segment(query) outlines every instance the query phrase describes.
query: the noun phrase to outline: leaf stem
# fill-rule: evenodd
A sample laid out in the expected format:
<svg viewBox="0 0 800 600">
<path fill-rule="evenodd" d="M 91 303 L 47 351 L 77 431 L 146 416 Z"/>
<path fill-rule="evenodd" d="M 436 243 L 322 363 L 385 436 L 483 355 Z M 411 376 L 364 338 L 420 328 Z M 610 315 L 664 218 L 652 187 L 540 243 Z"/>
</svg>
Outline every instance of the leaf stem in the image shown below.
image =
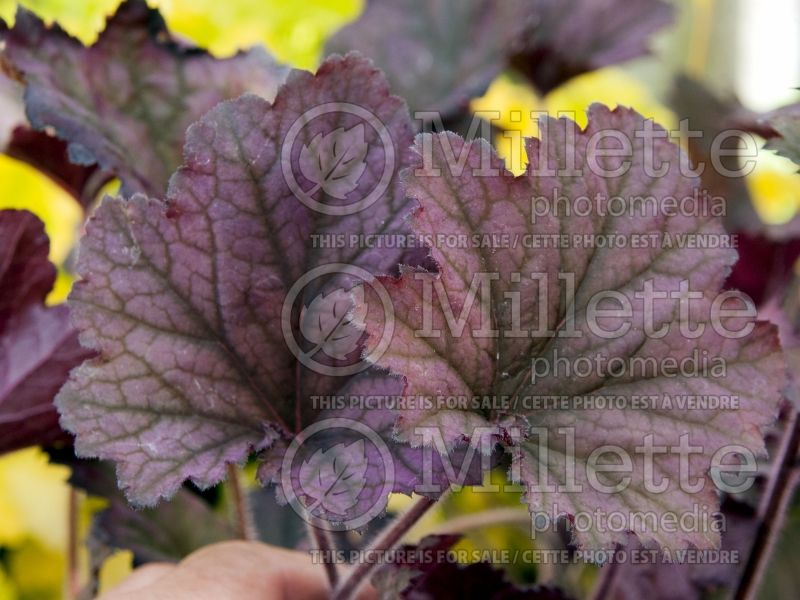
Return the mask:
<svg viewBox="0 0 800 600">
<path fill-rule="evenodd" d="M 69 486 L 68 509 L 68 543 L 66 560 L 67 564 L 67 579 L 66 583 L 67 589 L 66 597 L 71 600 L 77 598 L 80 592 L 79 536 L 79 506 L 80 502 L 79 493 L 74 487 Z"/>
<path fill-rule="evenodd" d="M 256 529 L 253 517 L 252 508 L 246 491 L 242 483 L 238 467 L 234 464 L 229 463 L 227 466 L 228 478 L 228 488 L 231 495 L 234 513 L 236 530 L 238 537 L 244 540 L 252 541 L 257 539 Z"/>
<path fill-rule="evenodd" d="M 339 582 L 339 575 L 335 560 L 333 556 L 336 550 L 336 546 L 329 531 L 317 525 L 318 520 L 308 513 L 306 521 L 309 534 L 312 541 L 322 560 L 331 589 L 335 589 Z"/>
<path fill-rule="evenodd" d="M 379 555 L 389 551 L 397 545 L 411 528 L 430 508 L 436 504 L 437 500 L 421 496 L 406 512 L 402 514 L 385 528 L 369 546 L 364 555 L 366 557 Z M 362 585 L 366 582 L 373 571 L 381 564 L 381 560 L 363 560 L 357 565 L 334 591 L 330 600 L 348 600 L 354 597 Z"/>
<path fill-rule="evenodd" d="M 768 565 L 772 553 L 780 535 L 787 509 L 800 478 L 796 462 L 800 445 L 800 416 L 796 409 L 792 407 L 781 443 L 775 458 L 767 485 L 759 505 L 758 515 L 759 523 L 748 559 L 733 595 L 736 600 L 748 600 L 755 598 Z"/>
</svg>

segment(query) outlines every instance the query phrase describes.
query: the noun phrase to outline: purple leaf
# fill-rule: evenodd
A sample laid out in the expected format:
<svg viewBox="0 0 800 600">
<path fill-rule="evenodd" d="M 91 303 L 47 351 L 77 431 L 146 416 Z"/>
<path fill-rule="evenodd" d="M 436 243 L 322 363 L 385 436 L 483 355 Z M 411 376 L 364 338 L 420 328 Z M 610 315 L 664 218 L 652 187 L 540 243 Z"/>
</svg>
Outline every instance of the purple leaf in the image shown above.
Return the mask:
<svg viewBox="0 0 800 600">
<path fill-rule="evenodd" d="M 566 3 L 559 0 L 532 0 L 530 8 L 536 16 L 535 23 L 528 35 L 523 51 L 513 57 L 512 64 L 522 73 L 528 77 L 541 93 L 546 93 L 573 77 L 589 71 L 635 58 L 647 52 L 649 39 L 653 33 L 670 24 L 673 19 L 673 8 L 663 0 L 582 0 Z"/>
<path fill-rule="evenodd" d="M 93 46 L 88 49 L 57 27 L 48 28 L 30 12 L 20 9 L 14 29 L 0 32 L 5 42 L 3 60 L 22 77 L 26 85 L 25 99 L 28 118 L 36 129 L 52 127 L 58 136 L 68 142 L 71 160 L 81 165 L 96 163 L 122 179 L 125 195 L 137 191 L 162 195 L 171 174 L 180 162 L 186 127 L 221 101 L 252 90 L 271 99 L 287 72 L 261 50 L 252 50 L 229 59 L 219 60 L 200 50 L 181 46 L 169 37 L 161 17 L 141 0 L 130 0 L 122 5 Z"/>
<path fill-rule="evenodd" d="M 741 232 L 736 235 L 739 258 L 726 282 L 726 288 L 738 289 L 749 295 L 758 306 L 769 300 L 772 295 L 784 289 L 793 276 L 794 265 L 800 254 L 800 239 L 791 239 L 783 241 L 772 240 L 765 236 Z"/>
<path fill-rule="evenodd" d="M 78 200 L 85 209 L 89 209 L 94 202 L 101 187 L 113 177 L 109 173 L 101 171 L 97 165 L 84 166 L 72 163 L 68 155 L 68 144 L 62 140 L 43 131 L 38 131 L 22 124 L 14 129 L 10 140 L 5 149 L 5 154 L 30 165 L 49 177 Z"/>
<path fill-rule="evenodd" d="M 400 438 L 421 444 L 415 428 L 433 427 L 449 442 L 479 426 L 494 425 L 511 437 L 512 473 L 526 485 L 529 508 L 552 519 L 589 514 L 592 527 L 576 532 L 576 543 L 599 548 L 623 540 L 601 519 L 616 512 L 680 516 L 696 505 L 707 526 L 678 533 L 639 522 L 629 525 L 640 537 L 670 547 L 713 546 L 719 537 L 707 524 L 718 504 L 717 491 L 706 477 L 715 451 L 737 443 L 757 454 L 764 451 L 761 429 L 774 419 L 786 379 L 775 328 L 752 318 L 712 313 L 713 303 L 736 257 L 718 220 L 705 212 L 667 211 L 666 197 L 692 197 L 696 182 L 680 174 L 680 150 L 664 138 L 653 140 L 653 152 L 669 169 L 663 177 L 649 172 L 644 160 L 644 119 L 633 111 L 592 105 L 587 130 L 566 119 L 543 121 L 543 139 L 528 141 L 529 171 L 514 179 L 483 140 L 467 143 L 453 134 L 418 137 L 419 161 L 406 172 L 408 194 L 420 201 L 415 226 L 427 240 L 443 234 L 462 243 L 433 245 L 432 256 L 442 269 L 438 275 L 407 271 L 392 287 L 395 339 L 377 364 L 407 377 L 406 396 L 493 398 L 497 406 L 490 414 L 441 406 L 404 411 L 397 422 Z M 618 493 L 606 493 L 608 485 L 596 478 L 597 448 L 618 446 L 630 459 L 632 475 Z M 665 493 L 651 495 L 644 479 L 644 445 L 649 434 L 654 445 L 678 448 L 682 439 L 701 448 L 684 467 L 676 450 L 655 462 L 655 482 L 668 481 Z M 694 407 L 673 399 L 709 398 L 736 402 L 728 408 Z M 386 324 L 371 312 L 366 321 L 370 344 Z M 586 197 L 592 210 L 567 213 L 563 203 Z M 631 143 L 627 158 L 609 157 L 607 150 L 619 148 L 619 137 Z M 567 236 L 545 248 L 529 242 L 538 236 Z M 550 490 L 548 484 L 569 478 L 571 465 L 576 486 Z M 621 399 L 621 408 L 595 407 L 588 400 Z M 700 490 L 688 492 L 679 475 L 703 482 Z M 593 242 L 613 235 L 630 243 L 594 246 Z M 668 297 L 645 305 L 647 287 Z M 725 333 L 748 325 L 752 331 L 738 340 Z M 704 324 L 698 336 L 683 335 L 686 324 Z M 642 234 L 657 236 L 648 243 L 633 246 L 633 239 Z M 613 311 L 591 319 L 590 305 Z M 639 198 L 652 198 L 650 210 L 635 207 Z M 453 173 L 451 156 L 465 158 Z M 689 302 L 681 289 L 698 296 Z M 570 279 L 575 283 L 571 294 L 565 286 Z M 697 248 L 677 240 L 704 244 Z"/>
<path fill-rule="evenodd" d="M 331 38 L 327 46 L 329 53 L 356 50 L 372 58 L 387 75 L 393 92 L 408 100 L 412 111 L 432 110 L 448 115 L 464 110 L 471 98 L 481 95 L 505 66 L 508 54 L 533 15 L 529 4 L 516 0 L 494 2 L 488 0 L 375 0 L 368 3 L 364 12 L 357 21 L 346 26 Z"/>
<path fill-rule="evenodd" d="M 671 106 L 680 120 L 686 119 L 691 130 L 701 132 L 702 136 L 686 138 L 688 153 L 694 165 L 706 164 L 701 176 L 702 186 L 709 194 L 723 198 L 726 204 L 725 225 L 729 231 L 757 231 L 760 226 L 744 178 L 724 176 L 719 169 L 712 168 L 712 147 L 715 139 L 726 130 L 737 129 L 752 131 L 759 126 L 758 115 L 746 109 L 734 97 L 719 97 L 701 83 L 686 76 L 678 76 L 671 94 Z M 742 167 L 740 156 L 724 154 L 716 158 L 722 166 L 730 171 L 739 171 Z M 726 150 L 734 142 L 739 143 L 738 139 L 726 143 Z"/>
<path fill-rule="evenodd" d="M 26 211 L 4 210 L 0 212 L 0 288 L 0 330 L 5 329 L 8 320 L 14 313 L 30 306 L 43 304 L 55 281 L 56 269 L 48 260 L 49 242 L 42 223 L 35 215 Z"/>
<path fill-rule="evenodd" d="M 682 598 L 686 600 L 702 600 L 715 591 L 730 589 L 735 585 L 746 560 L 758 523 L 754 517 L 752 508 L 727 498 L 723 511 L 726 521 L 726 528 L 721 537 L 721 552 L 729 553 L 728 556 L 738 556 L 738 562 L 725 560 L 702 562 L 693 561 L 689 558 L 682 562 L 678 553 L 665 552 L 651 545 L 647 546 L 632 538 L 622 551 L 628 553 L 627 562 L 602 567 L 615 569 L 608 585 L 607 597 L 623 600 L 640 598 L 644 595 L 655 600 L 668 600 L 674 598 Z M 639 557 L 637 562 L 632 557 Z"/>
<path fill-rule="evenodd" d="M 64 427 L 75 433 L 77 453 L 117 461 L 120 483 L 132 501 L 147 505 L 172 494 L 187 477 L 204 487 L 223 479 L 226 462 L 242 463 L 251 451 L 275 446 L 276 455 L 289 439 L 320 416 L 309 399 L 312 394 L 335 393 L 348 377 L 321 377 L 300 364 L 280 333 L 300 335 L 300 312 L 317 310 L 312 298 L 355 283 L 348 275 L 324 277 L 303 289 L 283 321 L 282 307 L 291 287 L 310 269 L 343 262 L 375 275 L 396 272 L 398 263 L 423 260 L 425 251 L 313 243 L 317 238 L 371 234 L 408 235 L 406 217 L 412 206 L 399 189 L 396 172 L 407 163 L 412 127 L 403 102 L 389 94 L 385 79 L 369 62 L 356 56 L 329 58 L 314 75 L 294 70 L 272 104 L 251 94 L 219 105 L 188 131 L 184 166 L 173 176 L 166 202 L 138 195 L 128 200 L 106 199 L 90 221 L 79 251 L 78 272 L 83 279 L 75 285 L 69 302 L 83 341 L 101 356 L 77 369 L 57 399 Z M 385 180 L 388 185 L 372 205 L 343 216 L 314 212 L 294 194 L 312 187 L 299 170 L 301 147 L 318 136 L 364 123 L 368 113 L 373 123 L 365 132 L 367 167 L 354 193 L 363 198 Z M 324 208 L 349 208 L 319 189 L 306 196 Z M 288 141 L 291 131 L 299 132 L 293 145 Z"/>
<path fill-rule="evenodd" d="M 309 512 L 313 512 L 318 506 L 328 513 L 336 515 L 345 515 L 358 501 L 358 497 L 364 487 L 368 464 L 364 438 L 347 445 L 340 443 L 326 450 L 320 448 L 307 460 L 302 463 L 299 472 L 299 482 L 301 490 L 310 497 Z"/>
<path fill-rule="evenodd" d="M 67 306 L 45 307 L 44 300 L 55 279 L 55 267 L 47 260 L 49 245 L 42 222 L 26 211 L 0 210 L 0 453 L 31 445 L 44 444 L 67 438 L 58 423 L 58 416 L 53 405 L 53 397 L 65 381 L 70 370 L 93 354 L 79 345 L 76 332 L 70 327 Z"/>
<path fill-rule="evenodd" d="M 318 134 L 308 145 L 304 145 L 301 151 L 299 166 L 302 174 L 310 181 L 316 184 L 328 194 L 343 201 L 358 185 L 358 181 L 363 174 L 366 167 L 365 159 L 368 147 L 364 138 L 365 126 L 361 123 L 348 130 L 340 128 L 326 135 Z"/>
<path fill-rule="evenodd" d="M 394 425 L 401 410 L 392 407 L 398 407 L 404 385 L 400 378 L 371 370 L 352 378 L 335 394 L 339 404 L 321 413 L 318 422 L 330 419 L 345 420 L 345 427 L 329 427 L 302 442 L 290 465 L 291 490 L 297 490 L 297 502 L 314 516 L 335 523 L 351 522 L 367 514 L 377 516 L 385 512 L 387 491 L 409 495 L 413 492 L 436 498 L 453 483 L 464 485 L 480 485 L 484 471 L 494 468 L 499 462 L 500 453 L 485 457 L 477 450 L 460 445 L 445 458 L 433 448 L 413 447 L 395 440 Z M 315 458 L 335 448 L 346 449 L 348 465 L 358 466 L 358 472 L 363 472 L 363 486 L 359 480 L 351 486 L 341 486 L 341 494 L 346 500 L 342 511 L 331 510 L 320 501 L 323 494 L 303 482 L 322 474 L 308 466 Z M 280 468 L 284 455 L 273 451 L 271 461 L 263 464 L 259 472 L 261 481 L 280 483 Z M 347 425 L 360 422 L 370 430 L 368 435 Z M 279 489 L 279 500 L 284 504 L 288 497 Z M 373 405 L 362 404 L 365 398 L 373 399 Z M 366 465 L 360 460 L 362 447 Z"/>
<path fill-rule="evenodd" d="M 159 561 L 177 562 L 206 545 L 235 538 L 236 534 L 222 511 L 216 511 L 199 496 L 186 488 L 182 488 L 171 501 L 152 509 L 136 510 L 129 505 L 117 486 L 113 466 L 103 462 L 76 458 L 71 449 L 52 449 L 48 450 L 50 461 L 70 467 L 70 484 L 93 496 L 103 498 L 109 504 L 94 516 L 90 532 L 89 548 L 96 554 L 115 549 L 124 549 L 132 551 L 135 565 Z"/>
<path fill-rule="evenodd" d="M 358 306 L 363 306 L 363 288 L 358 287 L 349 293 L 339 289 L 317 295 L 308 306 L 301 307 L 300 330 L 304 338 L 311 342 L 316 347 L 309 353 L 314 354 L 320 350 L 325 354 L 336 359 L 345 360 L 350 354 L 359 349 L 359 342 L 363 329 L 364 310 L 355 315 L 354 295 L 362 299 Z"/>
<path fill-rule="evenodd" d="M 110 179 L 112 175 L 99 173 L 97 166 L 82 166 L 71 163 L 68 156 L 68 144 L 46 131 L 38 131 L 30 127 L 25 115 L 23 94 L 24 86 L 0 74 L 0 144 L 0 151 L 32 166 L 48 176 L 87 207 L 93 202 L 100 186 Z"/>
</svg>

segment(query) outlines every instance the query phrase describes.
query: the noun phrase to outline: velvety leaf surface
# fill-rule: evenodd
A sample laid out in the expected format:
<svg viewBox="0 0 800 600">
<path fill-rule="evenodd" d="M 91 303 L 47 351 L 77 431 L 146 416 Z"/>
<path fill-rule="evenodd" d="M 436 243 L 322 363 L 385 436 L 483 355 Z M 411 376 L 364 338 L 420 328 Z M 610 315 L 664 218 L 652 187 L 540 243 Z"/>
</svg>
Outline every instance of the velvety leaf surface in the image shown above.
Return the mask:
<svg viewBox="0 0 800 600">
<path fill-rule="evenodd" d="M 507 580 L 504 572 L 487 562 L 479 562 L 461 566 L 447 554 L 459 540 L 459 535 L 426 536 L 418 545 L 405 545 L 398 549 L 397 556 L 403 558 L 383 564 L 373 577 L 372 582 L 378 590 L 381 599 L 400 598 L 411 600 L 431 600 L 445 598 L 479 598 L 489 600 L 566 600 L 567 596 L 557 589 L 539 586 L 527 589 L 519 587 Z"/>
<path fill-rule="evenodd" d="M 358 20 L 346 26 L 330 39 L 326 48 L 328 52 L 358 51 L 373 59 L 389 78 L 392 91 L 406 99 L 413 113 L 417 110 L 435 110 L 447 115 L 464 110 L 471 98 L 481 95 L 505 66 L 507 57 L 525 26 L 529 24 L 533 16 L 528 3 L 515 0 L 500 2 L 488 0 L 376 0 L 368 3 L 364 12 Z"/>
<path fill-rule="evenodd" d="M 122 5 L 93 46 L 87 48 L 58 28 L 48 28 L 30 12 L 20 9 L 14 28 L 1 33 L 5 43 L 2 60 L 23 79 L 26 85 L 25 100 L 28 119 L 35 128 L 53 127 L 59 137 L 69 142 L 69 154 L 73 162 L 83 165 L 95 163 L 118 176 L 123 182 L 123 193 L 141 192 L 162 195 L 171 174 L 179 166 L 186 128 L 220 101 L 238 96 L 247 91 L 255 92 L 271 99 L 286 74 L 263 50 L 255 49 L 225 60 L 218 60 L 200 50 L 180 46 L 170 38 L 158 13 L 139 0 L 130 0 Z"/>
<path fill-rule="evenodd" d="M 774 327 L 756 322 L 750 335 L 732 340 L 711 327 L 711 305 L 737 255 L 725 247 L 694 248 L 678 241 L 725 238 L 720 221 L 705 214 L 670 213 L 662 209 L 665 198 L 691 196 L 696 182 L 679 174 L 679 149 L 663 139 L 654 141 L 654 154 L 670 168 L 661 178 L 644 169 L 643 120 L 635 111 L 592 105 L 586 131 L 566 119 L 543 122 L 543 140 L 528 140 L 529 172 L 514 179 L 484 141 L 466 142 L 452 134 L 418 137 L 419 163 L 406 172 L 408 193 L 421 203 L 414 222 L 421 235 L 432 237 L 441 232 L 470 241 L 433 247 L 432 256 L 442 269 L 438 276 L 408 271 L 392 287 L 395 325 L 393 344 L 377 363 L 407 377 L 406 394 L 417 396 L 496 397 L 499 405 L 493 413 L 443 408 L 404 411 L 397 422 L 401 436 L 415 443 L 414 427 L 437 427 L 449 441 L 479 425 L 500 421 L 508 433 L 513 422 L 529 437 L 512 448 L 512 473 L 527 485 L 526 500 L 533 512 L 541 511 L 554 519 L 560 515 L 629 513 L 682 514 L 696 506 L 706 519 L 718 504 L 716 492 L 706 477 L 712 454 L 727 444 L 742 444 L 757 453 L 764 450 L 760 429 L 773 420 L 786 378 Z M 644 490 L 641 446 L 649 435 L 656 446 L 677 447 L 682 435 L 701 450 L 691 456 L 683 473 L 705 482 L 701 490 L 689 494 L 679 483 L 679 457 L 673 452 L 655 462 L 656 481 L 669 480 L 666 492 L 653 495 Z M 591 482 L 590 452 L 609 443 L 623 449 L 632 458 L 631 478 L 623 491 L 608 494 Z M 718 534 L 700 530 L 670 535 L 641 523 L 631 526 L 638 535 L 666 546 L 711 546 L 718 542 Z M 681 396 L 734 394 L 739 407 L 717 410 L 664 402 Z M 534 216 L 532 198 L 591 198 L 591 211 L 554 214 L 556 202 Z M 573 240 L 617 235 L 629 240 L 639 233 L 655 233 L 658 241 L 642 246 L 596 247 Z M 578 532 L 576 542 L 594 547 L 624 540 L 596 518 L 590 530 Z M 630 306 L 629 316 L 606 297 L 594 306 L 617 308 L 594 323 L 586 316 L 596 295 L 611 292 Z M 662 336 L 646 335 L 643 290 L 648 283 L 668 297 L 652 303 L 652 328 Z M 613 360 L 622 361 L 623 372 L 594 367 L 565 375 L 564 365 Z M 627 206 L 642 196 L 655 198 L 656 210 L 608 210 L 610 197 Z M 543 248 L 524 243 L 526 235 L 542 236 L 566 233 L 569 241 Z M 604 155 L 603 149 L 618 148 L 620 135 L 631 143 L 628 166 L 620 176 L 622 159 Z M 597 408 L 580 403 L 587 398 L 622 398 L 622 409 Z M 560 490 L 573 454 L 579 492 Z M 685 315 L 680 314 L 681 281 L 696 295 Z M 730 332 L 742 329 L 745 318 L 717 315 Z M 680 322 L 706 325 L 698 337 L 683 336 Z M 703 356 L 725 361 L 724 374 L 702 367 Z M 365 322 L 372 339 L 385 325 L 371 316 Z M 697 366 L 687 372 L 667 365 L 690 357 Z M 582 174 L 557 177 L 556 172 L 569 166 L 569 156 Z M 475 275 L 489 272 L 496 280 L 477 289 Z M 504 235 L 507 239 L 476 245 L 474 236 Z M 451 172 L 449 156 L 464 156 L 463 169 Z M 574 294 L 567 295 L 560 277 L 574 278 Z M 636 406 L 636 398 L 653 396 L 654 404 Z M 559 429 L 574 431 L 574 449 Z M 566 399 L 567 405 L 542 403 L 553 397 Z M 602 333 L 623 327 L 614 339 Z M 549 436 L 539 445 L 537 427 Z M 615 138 L 595 134 L 615 129 Z M 448 296 L 445 302 L 436 288 L 439 283 Z"/>
<path fill-rule="evenodd" d="M 42 223 L 28 211 L 4 210 L 0 212 L 0 453 L 31 445 L 47 443 L 67 437 L 58 425 L 58 417 L 52 402 L 56 393 L 65 381 L 70 370 L 92 354 L 79 345 L 76 332 L 70 327 L 67 306 L 45 307 L 44 300 L 55 279 L 55 268 L 48 260 L 49 243 Z"/>
<path fill-rule="evenodd" d="M 525 49 L 512 59 L 512 64 L 530 79 L 540 92 L 546 93 L 576 75 L 637 57 L 647 53 L 651 35 L 671 23 L 673 18 L 673 10 L 669 4 L 660 0 L 579 0 L 575 2 L 564 2 L 560 0 L 532 0 L 529 7 L 537 17 L 525 40 Z"/>
<path fill-rule="evenodd" d="M 102 355 L 78 368 L 57 399 L 64 426 L 77 435 L 77 453 L 117 461 L 120 483 L 132 501 L 147 505 L 172 494 L 187 477 L 204 487 L 223 479 L 225 462 L 242 462 L 252 450 L 262 450 L 300 431 L 320 415 L 308 399 L 313 394 L 334 393 L 348 378 L 318 376 L 301 366 L 284 341 L 282 323 L 297 337 L 301 335 L 300 314 L 320 295 L 358 283 L 348 277 L 326 276 L 306 287 L 291 308 L 290 322 L 282 322 L 282 306 L 289 290 L 308 270 L 332 263 L 345 263 L 375 274 L 393 273 L 401 262 L 420 262 L 425 251 L 314 244 L 313 235 L 407 234 L 406 217 L 412 205 L 400 191 L 396 173 L 407 161 L 412 127 L 403 102 L 390 95 L 384 77 L 366 60 L 353 55 L 328 59 L 315 74 L 293 71 L 272 104 L 251 94 L 219 105 L 188 131 L 184 166 L 173 176 L 166 202 L 137 195 L 128 200 L 108 199 L 96 210 L 81 244 L 77 269 L 83 280 L 74 286 L 70 304 L 83 341 Z M 389 187 L 374 204 L 355 213 L 336 216 L 313 211 L 294 196 L 283 170 L 290 167 L 299 185 L 311 188 L 299 169 L 301 149 L 318 135 L 352 128 L 363 120 L 348 111 L 332 111 L 304 122 L 303 112 L 337 101 L 366 108 L 383 124 L 384 138 L 372 126 L 365 130 L 367 168 L 350 198 L 362 198 L 378 184 L 389 164 Z M 282 146 L 294 122 L 305 125 L 285 161 L 281 159 Z M 322 206 L 342 207 L 342 201 L 317 189 L 314 198 Z"/>
</svg>

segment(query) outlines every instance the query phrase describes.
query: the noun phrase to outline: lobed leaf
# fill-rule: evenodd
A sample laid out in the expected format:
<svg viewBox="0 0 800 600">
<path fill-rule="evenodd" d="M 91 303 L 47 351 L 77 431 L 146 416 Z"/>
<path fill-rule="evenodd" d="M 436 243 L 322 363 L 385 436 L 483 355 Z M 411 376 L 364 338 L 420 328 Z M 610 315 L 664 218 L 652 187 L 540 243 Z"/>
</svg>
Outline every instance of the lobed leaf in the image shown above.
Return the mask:
<svg viewBox="0 0 800 600">
<path fill-rule="evenodd" d="M 470 99 L 481 95 L 506 64 L 507 57 L 526 24 L 533 18 L 530 6 L 517 0 L 499 3 L 488 0 L 378 0 L 369 3 L 359 19 L 343 28 L 330 39 L 326 48 L 329 53 L 356 50 L 372 58 L 387 75 L 393 92 L 408 100 L 413 115 L 416 110 L 438 111 L 449 116 L 466 108 Z"/>
<path fill-rule="evenodd" d="M 223 60 L 216 59 L 204 51 L 183 46 L 170 37 L 158 12 L 148 8 L 144 0 L 129 0 L 122 4 L 94 45 L 87 48 L 57 27 L 49 28 L 30 12 L 20 9 L 14 28 L 0 31 L 5 46 L 2 56 L 5 65 L 24 81 L 27 118 L 35 129 L 51 128 L 68 144 L 71 161 L 84 166 L 96 163 L 122 180 L 124 193 L 140 192 L 162 195 L 171 174 L 180 164 L 185 131 L 189 125 L 221 101 L 235 97 L 250 90 L 272 99 L 287 70 L 279 66 L 260 48 Z"/>
<path fill-rule="evenodd" d="M 341 262 L 375 275 L 396 272 L 398 263 L 420 264 L 425 251 L 316 243 L 317 238 L 371 234 L 408 235 L 405 217 L 413 205 L 399 189 L 396 173 L 408 160 L 412 126 L 403 102 L 390 95 L 384 77 L 365 59 L 351 55 L 327 59 L 315 75 L 294 70 L 272 104 L 252 94 L 218 105 L 188 131 L 184 166 L 173 176 L 166 201 L 136 195 L 129 200 L 106 199 L 90 221 L 81 244 L 77 269 L 82 280 L 74 286 L 69 303 L 83 342 L 101 354 L 75 371 L 57 399 L 64 426 L 76 434 L 77 453 L 117 461 L 120 484 L 134 503 L 149 504 L 174 493 L 187 477 L 204 488 L 224 478 L 225 462 L 242 463 L 251 451 L 272 448 L 271 458 L 279 460 L 287 441 L 319 416 L 309 397 L 338 391 L 349 378 L 317 375 L 301 364 L 283 340 L 282 325 L 298 336 L 301 332 L 300 316 L 317 313 L 321 305 L 313 299 L 353 287 L 352 277 L 332 275 L 304 288 L 286 323 L 281 311 L 291 287 L 310 269 Z M 315 183 L 304 179 L 299 166 L 302 147 L 321 134 L 351 129 L 364 120 L 357 114 L 339 109 L 310 118 L 307 111 L 344 104 L 361 106 L 382 125 L 365 130 L 367 168 L 347 201 L 364 197 L 389 175 L 388 186 L 375 203 L 357 212 L 340 216 L 314 211 L 298 199 L 283 169 L 290 168 L 296 184 L 308 190 Z M 342 207 L 345 202 L 320 188 L 310 193 L 322 207 Z M 283 146 L 293 126 L 301 124 L 297 141 L 282 159 Z M 311 351 L 326 347 L 312 336 Z"/>
<path fill-rule="evenodd" d="M 421 427 L 435 427 L 450 443 L 480 426 L 495 425 L 504 436 L 517 429 L 523 436 L 511 440 L 512 474 L 521 479 L 531 511 L 551 519 L 585 513 L 594 518 L 591 529 L 577 532 L 576 542 L 597 548 L 625 540 L 604 519 L 613 514 L 681 515 L 695 508 L 709 522 L 718 504 L 717 493 L 706 478 L 715 451 L 738 443 L 757 453 L 764 451 L 760 429 L 773 420 L 786 379 L 775 328 L 759 321 L 748 335 L 736 340 L 710 325 L 712 304 L 737 256 L 725 243 L 695 246 L 678 240 L 726 239 L 720 220 L 703 211 L 690 214 L 664 210 L 666 197 L 692 197 L 697 182 L 680 174 L 680 150 L 663 138 L 653 140 L 653 153 L 670 168 L 663 177 L 647 171 L 642 135 L 646 120 L 633 111 L 592 105 L 586 130 L 565 119 L 542 122 L 543 140 L 528 140 L 529 170 L 515 179 L 483 140 L 468 143 L 453 134 L 423 135 L 417 140 L 418 162 L 406 172 L 408 193 L 421 203 L 413 222 L 421 236 L 431 240 L 441 233 L 464 243 L 435 245 L 431 255 L 441 269 L 438 275 L 407 270 L 392 286 L 395 339 L 377 364 L 407 378 L 406 395 L 428 397 L 492 398 L 495 410 L 460 410 L 442 406 L 404 411 L 397 421 L 401 437 L 415 444 L 425 442 L 414 432 Z M 596 450 L 614 446 L 631 456 L 632 474 L 620 491 L 608 493 L 607 474 L 594 485 Z M 683 467 L 676 454 L 660 456 L 655 464 L 655 482 L 668 481 L 665 492 L 651 495 L 646 488 L 642 453 L 635 451 L 650 439 L 656 447 L 677 448 L 684 438 L 699 449 Z M 719 533 L 705 529 L 672 534 L 641 521 L 630 526 L 640 537 L 667 546 L 715 546 Z M 672 403 L 673 398 L 735 397 L 735 407 L 720 410 Z M 579 375 L 563 373 L 564 365 L 597 364 L 597 359 L 622 361 L 624 371 L 612 373 L 597 367 Z M 574 241 L 613 236 L 629 241 L 641 234 L 655 234 L 657 241 L 643 245 L 596 245 Z M 647 334 L 643 291 L 646 285 L 668 297 L 653 304 L 651 326 L 660 336 Z M 586 198 L 592 210 L 568 213 L 553 198 Z M 740 331 L 748 319 L 716 314 L 729 331 Z M 524 240 L 565 234 L 567 241 L 538 247 Z M 698 294 L 686 315 L 681 312 L 682 285 Z M 365 323 L 372 340 L 387 323 L 371 314 Z M 596 407 L 586 399 L 620 399 L 622 408 Z M 706 325 L 698 336 L 683 335 L 681 323 Z M 621 137 L 629 141 L 628 159 L 613 156 Z M 681 468 L 690 481 L 705 483 L 690 493 L 679 479 Z M 692 359 L 696 367 L 688 373 L 669 365 Z M 629 208 L 641 198 L 653 198 L 650 210 Z M 595 322 L 587 314 L 599 306 L 611 310 Z M 708 356 L 724 362 L 724 374 L 709 368 Z M 533 213 L 541 198 L 550 200 L 546 211 Z M 574 293 L 567 293 L 563 278 L 574 279 Z M 637 404 L 636 398 L 655 398 L 652 405 Z M 548 398 L 563 398 L 566 404 L 547 404 Z M 657 367 L 642 371 L 644 361 Z M 617 336 L 603 334 L 621 327 Z M 628 304 L 628 315 L 616 302 Z M 455 171 L 453 157 L 462 158 Z"/>
<path fill-rule="evenodd" d="M 541 93 L 545 94 L 571 78 L 580 74 L 637 57 L 647 53 L 650 35 L 673 22 L 673 8 L 661 0 L 582 0 L 567 3 L 556 0 L 532 0 L 531 9 L 536 16 L 535 22 L 525 39 L 523 50 L 512 58 L 512 64 L 532 82 Z"/>
</svg>

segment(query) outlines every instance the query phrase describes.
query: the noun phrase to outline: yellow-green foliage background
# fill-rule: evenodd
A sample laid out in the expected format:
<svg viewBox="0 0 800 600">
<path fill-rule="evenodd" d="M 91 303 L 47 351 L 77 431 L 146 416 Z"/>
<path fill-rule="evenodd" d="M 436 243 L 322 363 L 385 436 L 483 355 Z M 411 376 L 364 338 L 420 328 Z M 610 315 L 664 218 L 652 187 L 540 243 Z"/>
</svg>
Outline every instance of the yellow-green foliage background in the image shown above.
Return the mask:
<svg viewBox="0 0 800 600">
<path fill-rule="evenodd" d="M 49 465 L 42 450 L 28 449 L 0 458 L 0 600 L 60 599 L 64 594 L 68 532 L 69 473 L 65 467 Z M 280 61 L 311 70 L 318 64 L 325 39 L 362 10 L 362 0 L 225 0 L 163 0 L 150 3 L 160 8 L 172 30 L 219 55 L 228 55 L 240 48 L 263 42 Z M 649 82 L 622 68 L 609 68 L 579 77 L 541 98 L 525 83 L 501 75 L 484 97 L 473 102 L 476 110 L 500 110 L 503 128 L 528 136 L 537 134 L 535 124 L 524 116 L 531 110 L 573 110 L 580 121 L 585 107 L 593 101 L 631 106 L 669 127 L 675 117 L 656 97 Z M 82 212 L 67 193 L 30 168 L 0 154 L 0 208 L 26 208 L 40 215 L 52 240 L 51 259 L 61 267 L 71 254 L 81 226 Z M 748 179 L 758 213 L 768 222 L 788 222 L 800 205 L 800 181 L 789 162 L 763 152 L 757 169 Z M 54 21 L 85 43 L 91 44 L 104 25 L 106 15 L 114 11 L 120 0 L 24 0 L 20 3 L 49 21 Z M 450 514 L 495 509 L 521 508 L 516 497 L 471 493 L 455 497 L 417 528 L 418 533 L 432 529 Z M 520 535 L 519 524 L 484 529 L 463 543 L 505 547 Z M 131 556 L 123 551 L 107 562 L 101 574 L 104 588 L 128 574 Z M 512 170 L 519 173 L 525 161 L 517 139 L 506 136 L 494 141 Z M 678 3 L 688 11 L 676 28 L 691 39 L 699 33 L 692 30 L 692 10 L 701 13 L 708 0 L 688 0 Z M 84 498 L 80 504 L 79 530 L 85 535 L 91 515 L 103 502 Z M 62 270 L 57 287 L 49 301 L 63 301 L 70 287 L 70 275 Z M 0 0 L 0 17 L 12 22 L 17 5 L 13 0 Z M 696 73 L 704 67 L 696 63 L 681 65 Z M 392 508 L 401 508 L 405 499 L 394 498 Z M 571 582 L 575 587 L 585 589 L 587 583 Z"/>
</svg>

